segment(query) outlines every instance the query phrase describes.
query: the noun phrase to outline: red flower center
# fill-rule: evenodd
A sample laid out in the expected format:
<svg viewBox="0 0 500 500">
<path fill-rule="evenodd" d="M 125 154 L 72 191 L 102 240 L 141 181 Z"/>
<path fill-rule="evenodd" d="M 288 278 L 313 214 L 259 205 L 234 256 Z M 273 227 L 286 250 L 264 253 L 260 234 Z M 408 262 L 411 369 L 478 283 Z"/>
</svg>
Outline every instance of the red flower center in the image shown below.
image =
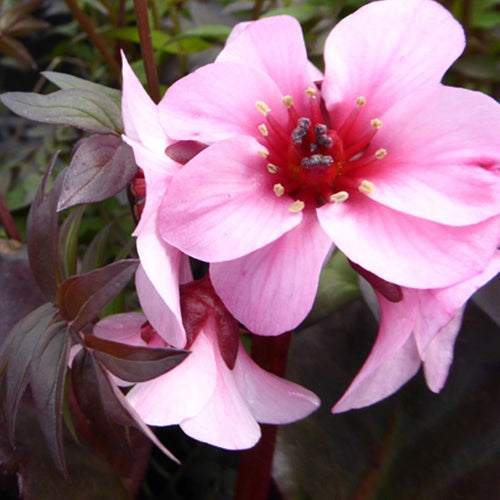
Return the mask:
<svg viewBox="0 0 500 500">
<path fill-rule="evenodd" d="M 291 212 L 298 212 L 306 206 L 318 207 L 328 203 L 340 203 L 346 201 L 354 189 L 366 194 L 372 193 L 376 187 L 368 180 L 359 178 L 359 169 L 374 161 L 383 159 L 387 154 L 386 149 L 378 149 L 373 156 L 366 157 L 365 152 L 383 123 L 377 118 L 371 120 L 364 133 L 355 137 L 351 132 L 366 101 L 364 97 L 359 97 L 354 104 L 353 109 L 342 125 L 336 129 L 329 127 L 328 118 L 322 111 L 320 94 L 316 89 L 311 88 L 305 91 L 310 100 L 310 116 L 299 116 L 293 105 L 293 97 L 284 96 L 282 100 L 288 111 L 288 123 L 284 124 L 278 122 L 272 115 L 270 108 L 262 100 L 256 103 L 257 110 L 266 117 L 266 122 L 258 127 L 262 137 L 261 142 L 267 148 L 260 153 L 268 160 L 267 169 L 272 177 L 273 189 L 276 196 L 288 195 L 294 200 L 290 207 Z"/>
</svg>

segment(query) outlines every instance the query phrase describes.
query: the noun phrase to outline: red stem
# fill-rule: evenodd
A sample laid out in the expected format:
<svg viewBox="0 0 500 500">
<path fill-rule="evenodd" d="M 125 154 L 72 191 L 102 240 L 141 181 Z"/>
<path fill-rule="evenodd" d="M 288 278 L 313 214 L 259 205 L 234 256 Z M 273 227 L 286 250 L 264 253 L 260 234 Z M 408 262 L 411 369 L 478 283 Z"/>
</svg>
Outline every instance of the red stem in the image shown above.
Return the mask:
<svg viewBox="0 0 500 500">
<path fill-rule="evenodd" d="M 272 464 L 278 428 L 276 425 L 261 424 L 262 437 L 255 447 L 241 452 L 238 478 L 235 496 L 235 500 L 267 500 L 271 481 Z M 252 358 L 264 369 L 279 376 L 284 376 L 291 335 L 290 332 L 277 337 L 254 336 L 252 343 Z"/>
<path fill-rule="evenodd" d="M 2 196 L 0 194 L 0 223 L 4 228 L 6 232 L 8 237 L 13 240 L 22 241 L 22 238 L 16 226 L 13 218 Z"/>
</svg>

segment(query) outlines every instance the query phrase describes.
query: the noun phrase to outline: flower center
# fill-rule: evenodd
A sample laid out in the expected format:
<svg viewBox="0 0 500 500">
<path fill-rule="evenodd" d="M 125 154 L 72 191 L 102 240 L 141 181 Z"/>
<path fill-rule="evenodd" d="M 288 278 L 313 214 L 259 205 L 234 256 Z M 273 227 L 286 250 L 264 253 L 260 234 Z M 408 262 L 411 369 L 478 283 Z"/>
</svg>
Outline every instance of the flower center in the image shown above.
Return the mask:
<svg viewBox="0 0 500 500">
<path fill-rule="evenodd" d="M 352 111 L 343 123 L 336 130 L 329 126 L 329 119 L 321 110 L 321 99 L 316 88 L 310 88 L 305 90 L 310 102 L 310 110 L 308 116 L 299 116 L 293 105 L 293 98 L 287 95 L 281 99 L 288 112 L 288 123 L 279 123 L 273 116 L 269 107 L 262 100 L 256 103 L 257 110 L 266 117 L 266 122 L 258 126 L 261 137 L 261 143 L 267 148 L 258 152 L 268 161 L 267 169 L 272 178 L 273 193 L 279 197 L 286 195 L 294 199 L 289 208 L 293 212 L 299 212 L 307 206 L 319 207 L 327 203 L 341 203 L 346 201 L 353 189 L 367 195 L 373 193 L 375 185 L 367 179 L 360 179 L 360 167 L 364 167 L 373 162 L 385 158 L 387 151 L 381 148 L 368 158 L 365 153 L 372 140 L 383 124 L 377 117 L 371 120 L 363 133 L 356 135 L 351 132 L 366 101 L 363 96 L 356 99 Z"/>
</svg>

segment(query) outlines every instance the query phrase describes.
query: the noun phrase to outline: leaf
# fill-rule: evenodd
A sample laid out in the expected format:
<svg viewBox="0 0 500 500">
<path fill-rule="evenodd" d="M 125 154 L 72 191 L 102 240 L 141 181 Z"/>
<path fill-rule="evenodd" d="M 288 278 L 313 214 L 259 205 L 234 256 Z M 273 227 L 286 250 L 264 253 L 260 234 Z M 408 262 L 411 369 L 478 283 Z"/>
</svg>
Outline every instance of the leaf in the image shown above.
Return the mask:
<svg viewBox="0 0 500 500">
<path fill-rule="evenodd" d="M 107 251 L 109 235 L 113 223 L 110 223 L 100 230 L 91 242 L 84 254 L 82 261 L 81 268 L 82 272 L 85 273 L 103 265 L 107 256 Z"/>
<path fill-rule="evenodd" d="M 78 89 L 87 90 L 98 94 L 102 94 L 113 100 L 118 106 L 121 106 L 121 91 L 90 81 L 76 77 L 72 75 L 58 72 L 47 71 L 40 73 L 48 80 L 53 83 L 61 89 Z"/>
<path fill-rule="evenodd" d="M 57 153 L 52 159 L 33 201 L 27 219 L 27 235 L 28 255 L 32 272 L 38 285 L 48 300 L 53 302 L 55 298 L 57 285 L 57 253 L 58 219 L 56 208 L 62 187 L 63 175 L 58 176 L 49 193 L 45 192 L 47 181 L 57 158 Z"/>
<path fill-rule="evenodd" d="M 119 137 L 114 135 L 94 135 L 83 140 L 77 149 L 65 174 L 62 191 L 58 206 L 59 211 L 78 204 L 102 201 L 116 194 L 127 186 L 134 176 L 137 170 L 132 148 Z"/>
<path fill-rule="evenodd" d="M 57 304 L 63 317 L 70 321 L 75 330 L 79 330 L 97 317 L 106 304 L 117 295 L 133 276 L 139 261 L 133 258 L 116 262 L 84 274 L 72 276 L 61 283 L 57 291 Z"/>
<path fill-rule="evenodd" d="M 46 303 L 36 309 L 26 316 L 15 325 L 6 338 L 0 351 L 0 373 L 5 370 L 2 380 L 3 392 L 2 390 L 3 401 L 1 405 L 5 420 L 9 439 L 13 444 L 18 409 L 21 398 L 27 386 L 29 378 L 29 368 L 37 342 L 47 328 L 56 311 L 52 304 Z"/>
<path fill-rule="evenodd" d="M 184 350 L 169 348 L 154 348 L 138 346 L 134 346 L 102 339 L 92 335 L 85 335 L 84 341 L 86 346 L 94 350 L 93 356 L 113 374 L 124 380 L 132 382 L 141 382 L 155 378 L 163 374 L 172 369 L 183 361 L 190 352 Z"/>
<path fill-rule="evenodd" d="M 73 126 L 87 131 L 104 134 L 109 133 L 121 134 L 123 130 L 120 109 L 112 99 L 103 94 L 99 94 L 85 89 L 63 89 L 47 95 L 24 92 L 10 92 L 0 95 L 0 99 L 6 107 L 15 113 L 29 119 L 46 123 Z"/>
<path fill-rule="evenodd" d="M 64 384 L 67 367 L 70 343 L 69 330 L 65 321 L 61 321 L 54 324 L 46 330 L 37 344 L 30 367 L 30 377 L 29 381 L 41 429 L 49 447 L 52 456 L 57 467 L 66 474 L 66 464 L 64 453 L 62 427 L 62 410 L 64 394 Z"/>
<path fill-rule="evenodd" d="M 0 52 L 26 65 L 32 69 L 35 70 L 37 67 L 36 63 L 26 48 L 22 43 L 8 35 L 5 35 L 0 38 Z"/>
<path fill-rule="evenodd" d="M 71 213 L 64 221 L 59 230 L 58 245 L 58 268 L 60 273 L 61 279 L 65 279 L 71 275 L 76 274 L 77 264 L 77 256 L 78 236 L 81 220 L 86 207 L 84 206 L 80 206 Z"/>
</svg>

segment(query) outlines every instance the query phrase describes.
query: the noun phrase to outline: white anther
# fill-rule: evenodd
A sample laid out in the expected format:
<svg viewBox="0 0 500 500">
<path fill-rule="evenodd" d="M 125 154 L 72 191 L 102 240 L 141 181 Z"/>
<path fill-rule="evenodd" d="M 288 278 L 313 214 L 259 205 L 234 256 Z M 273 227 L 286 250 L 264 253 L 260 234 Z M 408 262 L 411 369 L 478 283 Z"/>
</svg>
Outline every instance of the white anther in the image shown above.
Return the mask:
<svg viewBox="0 0 500 500">
<path fill-rule="evenodd" d="M 358 188 L 359 191 L 364 194 L 372 194 L 375 190 L 375 185 L 371 182 L 367 180 L 363 180 Z"/>
<path fill-rule="evenodd" d="M 283 196 L 285 192 L 285 190 L 282 184 L 278 183 L 273 186 L 273 190 L 276 196 L 279 197 Z"/>
<path fill-rule="evenodd" d="M 380 160 L 386 157 L 387 155 L 387 151 L 385 148 L 381 148 L 377 150 L 374 155 L 375 158 Z"/>
<path fill-rule="evenodd" d="M 266 117 L 269 112 L 270 114 L 271 109 L 269 107 L 265 102 L 261 101 L 257 101 L 255 105 L 257 110 Z"/>
<path fill-rule="evenodd" d="M 271 163 L 268 163 L 266 167 L 269 173 L 273 174 L 277 173 L 278 169 L 279 168 L 275 165 Z"/>
<path fill-rule="evenodd" d="M 260 149 L 258 152 L 258 153 L 262 158 L 267 159 L 269 155 L 269 151 L 265 149 Z"/>
<path fill-rule="evenodd" d="M 366 98 L 364 96 L 360 96 L 356 99 L 355 103 L 357 107 L 363 107 L 366 103 Z"/>
<path fill-rule="evenodd" d="M 269 135 L 268 129 L 267 128 L 265 124 L 262 124 L 258 126 L 258 129 L 263 136 L 266 137 Z"/>
<path fill-rule="evenodd" d="M 294 100 L 292 96 L 291 95 L 287 95 L 282 97 L 282 102 L 285 106 L 285 107 L 289 109 L 293 106 L 294 102 Z"/>
<path fill-rule="evenodd" d="M 382 126 L 382 122 L 380 119 L 376 118 L 374 119 L 372 119 L 370 123 L 373 129 L 379 130 Z"/>
<path fill-rule="evenodd" d="M 300 200 L 296 200 L 290 205 L 289 210 L 290 211 L 293 213 L 297 213 L 303 210 L 305 206 L 305 204 L 304 202 Z"/>
<path fill-rule="evenodd" d="M 311 99 L 316 98 L 317 91 L 318 90 L 312 87 L 310 87 L 305 90 L 306 97 L 311 98 Z"/>
<path fill-rule="evenodd" d="M 349 198 L 349 193 L 345 191 L 340 191 L 336 193 L 335 193 L 330 196 L 330 201 L 334 203 L 341 203 L 345 201 Z"/>
</svg>

